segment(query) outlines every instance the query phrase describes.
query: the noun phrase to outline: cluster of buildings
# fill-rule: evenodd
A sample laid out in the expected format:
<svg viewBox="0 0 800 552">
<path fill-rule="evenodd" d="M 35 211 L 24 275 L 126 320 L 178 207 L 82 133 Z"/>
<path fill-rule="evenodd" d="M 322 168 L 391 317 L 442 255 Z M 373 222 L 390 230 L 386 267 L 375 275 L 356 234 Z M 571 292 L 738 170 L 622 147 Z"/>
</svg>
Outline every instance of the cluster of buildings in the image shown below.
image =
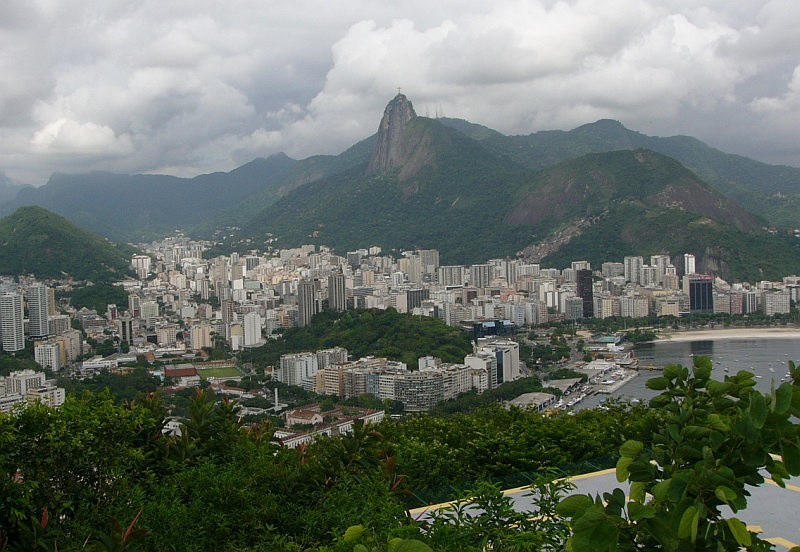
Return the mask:
<svg viewBox="0 0 800 552">
<path fill-rule="evenodd" d="M 60 314 L 56 304 L 54 289 L 31 278 L 22 278 L 18 283 L 9 278 L 2 278 L 0 282 L 0 344 L 6 353 L 16 353 L 26 348 L 26 338 L 34 342 L 34 358 L 38 364 L 56 371 L 77 360 L 83 349 L 82 333 L 72 328 L 71 317 L 67 314 Z"/>
<path fill-rule="evenodd" d="M 409 370 L 407 364 L 382 358 L 370 357 L 349 361 L 347 351 L 342 348 L 282 355 L 279 366 L 274 369 L 273 378 L 289 385 L 297 385 L 322 395 L 334 395 L 344 399 L 367 394 L 382 400 L 403 402 L 405 412 L 417 412 L 430 410 L 436 404 L 473 390 L 480 393 L 523 375 L 519 357 L 519 343 L 510 340 L 496 337 L 478 338 L 472 354 L 465 356 L 463 364 L 444 363 L 439 359 L 431 356 L 419 358 L 417 370 Z"/>
<path fill-rule="evenodd" d="M 88 347 L 76 325 L 84 330 L 86 338 L 101 342 L 113 337 L 120 353 L 191 358 L 213 349 L 236 350 L 259 346 L 285 328 L 307 326 L 314 315 L 324 310 L 339 311 L 356 308 L 386 309 L 439 318 L 451 326 L 473 329 L 493 323 L 520 326 L 591 317 L 670 315 L 703 312 L 786 314 L 800 295 L 800 277 L 788 276 L 779 281 L 729 284 L 718 278 L 696 273 L 693 255 L 631 256 L 593 268 L 588 261 L 575 261 L 566 269 L 549 268 L 521 259 L 493 259 L 474 265 L 441 265 L 438 250 L 420 249 L 392 256 L 375 246 L 338 255 L 329 248 L 310 245 L 271 252 L 203 258 L 210 243 L 177 236 L 138 246 L 145 254 L 133 256 L 130 264 L 139 277 L 119 283 L 127 296 L 127 304 L 109 305 L 105 313 L 56 304 L 53 287 L 29 278 L 0 280 L 0 343 L 6 352 L 20 351 L 28 338 L 34 342 L 34 355 L 39 364 L 57 371 L 73 366 Z M 377 385 L 384 398 L 407 396 L 415 378 L 441 378 L 444 393 L 444 374 L 453 367 L 421 366 L 422 370 L 407 371 L 388 362 L 376 368 L 357 364 L 344 369 L 347 359 L 326 359 L 312 355 L 288 360 L 274 371 L 284 381 L 343 396 L 353 392 L 373 392 Z M 379 369 L 397 391 L 385 391 L 391 385 L 344 384 L 346 374 Z M 114 364 L 114 358 L 85 359 L 87 370 Z M 474 383 L 476 389 L 511 379 L 516 375 L 506 374 Z"/>
<path fill-rule="evenodd" d="M 22 405 L 38 402 L 54 407 L 63 404 L 65 399 L 65 392 L 64 388 L 57 387 L 53 380 L 46 380 L 43 372 L 31 370 L 14 371 L 7 377 L 0 377 L 0 412 L 8 413 L 13 409 Z"/>
<path fill-rule="evenodd" d="M 224 340 L 232 350 L 258 346 L 282 328 L 307 326 L 314 315 L 324 310 L 340 311 L 354 308 L 387 309 L 440 318 L 449 325 L 470 328 L 473 323 L 490 320 L 506 320 L 518 326 L 589 317 L 615 317 L 676 316 L 699 312 L 722 312 L 732 314 L 763 312 L 768 315 L 787 313 L 800 294 L 800 278 L 791 275 L 779 282 L 731 283 L 696 272 L 693 254 L 678 256 L 677 268 L 669 255 L 631 256 L 593 268 L 588 261 L 573 261 L 568 269 L 547 268 L 521 259 L 491 259 L 485 263 L 469 265 L 441 265 L 438 250 L 426 249 L 404 252 L 399 256 L 384 255 L 378 246 L 349 252 L 342 256 L 325 247 L 305 246 L 264 254 L 233 255 L 204 259 L 202 254 L 207 244 L 177 237 L 141 246 L 148 254 L 134 257 L 132 265 L 144 279 L 126 284 L 130 300 L 126 312 L 118 313 L 121 335 L 133 345 L 141 346 L 149 342 L 160 347 L 183 347 L 197 350 L 214 346 L 215 340 Z"/>
</svg>

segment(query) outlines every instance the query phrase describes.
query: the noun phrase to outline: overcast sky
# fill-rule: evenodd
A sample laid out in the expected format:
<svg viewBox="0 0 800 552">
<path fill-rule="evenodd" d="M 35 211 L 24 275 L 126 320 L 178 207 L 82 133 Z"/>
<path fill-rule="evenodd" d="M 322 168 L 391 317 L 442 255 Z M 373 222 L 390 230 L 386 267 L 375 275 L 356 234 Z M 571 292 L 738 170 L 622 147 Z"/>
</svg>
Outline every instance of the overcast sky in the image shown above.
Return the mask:
<svg viewBox="0 0 800 552">
<path fill-rule="evenodd" d="M 401 86 L 419 115 L 459 117 L 511 134 L 570 128 L 602 118 L 618 119 L 629 128 L 653 135 L 691 134 L 716 147 L 769 162 L 800 165 L 800 3 L 796 0 L 599 0 L 557 1 L 303 0 L 285 1 L 135 0 L 2 0 L 0 11 L 0 170 L 16 181 L 42 185 L 52 172 L 116 171 L 165 173 L 185 176 L 233 168 L 256 157 L 283 151 L 297 159 L 319 153 L 338 153 L 376 131 L 383 108 Z"/>
</svg>

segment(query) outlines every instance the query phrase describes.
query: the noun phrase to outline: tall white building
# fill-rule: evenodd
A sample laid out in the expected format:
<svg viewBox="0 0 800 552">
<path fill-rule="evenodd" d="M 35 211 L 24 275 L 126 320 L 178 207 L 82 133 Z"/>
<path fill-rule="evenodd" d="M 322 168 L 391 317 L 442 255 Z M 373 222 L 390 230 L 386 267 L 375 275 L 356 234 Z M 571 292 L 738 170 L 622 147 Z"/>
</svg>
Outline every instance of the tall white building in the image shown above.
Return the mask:
<svg viewBox="0 0 800 552">
<path fill-rule="evenodd" d="M 20 371 L 12 372 L 6 379 L 6 394 L 18 394 L 26 397 L 29 390 L 41 387 L 45 385 L 45 373 L 28 369 Z"/>
<path fill-rule="evenodd" d="M 328 306 L 330 310 L 337 311 L 343 311 L 347 309 L 346 297 L 345 276 L 339 271 L 328 276 Z"/>
<path fill-rule="evenodd" d="M 463 286 L 465 279 L 465 267 L 458 265 L 452 265 L 450 266 L 440 266 L 437 271 L 438 283 L 443 286 Z"/>
<path fill-rule="evenodd" d="M 684 274 L 688 275 L 689 274 L 696 274 L 696 267 L 695 256 L 692 254 L 686 253 L 688 254 L 684 254 Z"/>
<path fill-rule="evenodd" d="M 48 367 L 54 371 L 59 371 L 62 367 L 62 353 L 60 344 L 57 342 L 45 342 L 39 343 L 34 347 L 34 358 L 37 363 L 44 368 L 48 368 Z"/>
<path fill-rule="evenodd" d="M 470 266 L 470 285 L 473 287 L 484 288 L 489 286 L 493 275 L 493 267 L 488 264 L 478 264 Z"/>
<path fill-rule="evenodd" d="M 134 255 L 131 260 L 131 266 L 136 273 L 139 278 L 143 279 L 147 277 L 150 271 L 151 263 L 151 258 L 146 255 Z"/>
<path fill-rule="evenodd" d="M 280 369 L 276 372 L 277 380 L 288 385 L 295 385 L 300 386 L 308 390 L 313 390 L 315 376 L 318 370 L 318 360 L 316 354 L 308 352 L 303 353 L 287 354 L 281 356 L 280 363 Z"/>
<path fill-rule="evenodd" d="M 28 288 L 27 295 L 27 300 L 29 319 L 29 335 L 32 337 L 46 337 L 49 333 L 48 319 L 49 303 L 49 295 L 47 286 L 41 285 L 33 285 Z"/>
<path fill-rule="evenodd" d="M 626 281 L 638 284 L 640 279 L 641 269 L 643 265 L 643 257 L 639 256 L 627 256 L 623 258 L 624 264 L 624 276 Z"/>
<path fill-rule="evenodd" d="M 4 351 L 9 352 L 19 351 L 24 349 L 24 334 L 23 305 L 22 296 L 17 293 L 5 293 L 0 296 L 0 334 L 2 337 L 2 347 Z"/>
<path fill-rule="evenodd" d="M 244 315 L 244 346 L 254 346 L 258 345 L 262 342 L 261 335 L 262 320 L 260 315 L 256 312 L 250 312 Z"/>
</svg>

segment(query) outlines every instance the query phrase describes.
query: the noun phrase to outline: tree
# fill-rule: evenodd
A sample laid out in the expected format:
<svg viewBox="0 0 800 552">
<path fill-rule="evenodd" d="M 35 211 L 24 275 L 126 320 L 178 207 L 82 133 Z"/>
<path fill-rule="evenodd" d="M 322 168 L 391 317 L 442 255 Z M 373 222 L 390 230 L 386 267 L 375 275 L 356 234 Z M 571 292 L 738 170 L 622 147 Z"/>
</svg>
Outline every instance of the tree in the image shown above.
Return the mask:
<svg viewBox="0 0 800 552">
<path fill-rule="evenodd" d="M 650 403 L 663 413 L 662 424 L 650 443 L 630 439 L 620 447 L 621 457 L 617 464 L 617 480 L 630 482 L 630 501 L 620 488 L 595 498 L 585 495 L 574 495 L 561 502 L 557 512 L 571 519 L 573 534 L 566 546 L 572 551 L 631 550 L 765 550 L 771 548 L 736 517 L 727 517 L 722 507 L 727 506 L 735 513 L 747 507 L 747 487 L 764 484 L 762 470 L 766 470 L 774 482 L 783 487 L 785 478 L 800 474 L 800 426 L 796 423 L 800 412 L 800 369 L 790 362 L 792 380 L 764 395 L 754 389 L 756 382 L 752 373 L 743 371 L 720 382 L 710 378 L 712 366 L 709 357 L 695 357 L 692 371 L 678 364 L 665 367 L 663 375 L 647 382 L 650 389 L 664 391 Z"/>
</svg>

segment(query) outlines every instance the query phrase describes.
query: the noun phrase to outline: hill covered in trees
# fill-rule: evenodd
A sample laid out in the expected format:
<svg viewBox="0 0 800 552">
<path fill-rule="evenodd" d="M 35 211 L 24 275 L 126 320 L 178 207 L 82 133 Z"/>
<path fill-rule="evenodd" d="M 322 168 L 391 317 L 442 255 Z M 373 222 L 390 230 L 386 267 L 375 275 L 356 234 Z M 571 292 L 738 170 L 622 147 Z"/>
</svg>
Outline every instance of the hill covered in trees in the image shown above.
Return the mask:
<svg viewBox="0 0 800 552">
<path fill-rule="evenodd" d="M 8 275 L 32 274 L 41 279 L 70 277 L 80 280 L 107 281 L 118 279 L 132 273 L 129 266 L 131 257 L 137 251 L 130 246 L 114 244 L 101 237 L 79 228 L 64 218 L 40 207 L 30 206 L 18 208 L 13 214 L 0 219 L 0 273 Z"/>
<path fill-rule="evenodd" d="M 371 355 L 404 362 L 412 369 L 417 367 L 418 358 L 429 355 L 441 358 L 445 362 L 461 363 L 465 355 L 473 352 L 468 333 L 448 326 L 439 319 L 400 313 L 390 308 L 385 310 L 347 311 L 340 313 L 325 311 L 315 316 L 309 326 L 298 328 L 287 328 L 281 336 L 267 342 L 263 347 L 242 351 L 241 360 L 277 365 L 282 354 L 312 351 L 339 346 L 344 347 L 353 359 Z"/>
</svg>

